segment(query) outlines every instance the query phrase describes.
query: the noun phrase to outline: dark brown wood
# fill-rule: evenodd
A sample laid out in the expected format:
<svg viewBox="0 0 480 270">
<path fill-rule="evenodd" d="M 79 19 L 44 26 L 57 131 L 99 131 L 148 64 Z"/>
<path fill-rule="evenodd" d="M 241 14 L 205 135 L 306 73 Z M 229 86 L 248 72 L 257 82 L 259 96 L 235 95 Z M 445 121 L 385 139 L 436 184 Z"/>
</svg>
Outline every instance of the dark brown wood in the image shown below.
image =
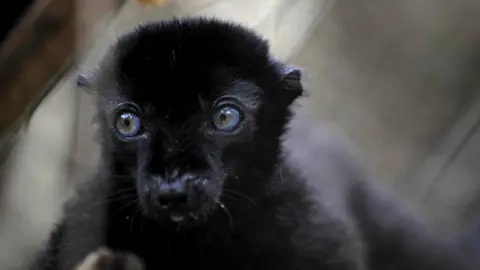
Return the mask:
<svg viewBox="0 0 480 270">
<path fill-rule="evenodd" d="M 74 42 L 73 35 L 75 26 L 72 22 L 74 11 L 71 0 L 38 0 L 33 2 L 19 22 L 11 31 L 0 48 L 0 100 L 0 185 L 5 176 L 2 168 L 17 143 L 17 133 L 21 127 L 25 125 L 29 119 L 31 114 L 52 86 L 56 78 L 67 66 L 67 60 L 74 50 Z"/>
<path fill-rule="evenodd" d="M 20 127 L 26 124 L 37 107 L 65 72 L 73 66 L 78 50 L 83 50 L 88 42 L 92 30 L 105 13 L 114 12 L 123 4 L 124 0 L 37 0 L 32 3 L 19 22 L 8 35 L 0 48 L 0 100 L 0 169 L 16 143 L 16 135 Z"/>
<path fill-rule="evenodd" d="M 4 135 L 7 130 L 24 115 L 29 106 L 40 101 L 53 78 L 57 76 L 67 65 L 75 49 L 75 12 L 73 0 L 37 0 L 30 8 L 26 15 L 20 23 L 10 34 L 0 50 L 0 92 L 1 97 L 0 102 L 0 134 Z"/>
<path fill-rule="evenodd" d="M 114 0 L 86 0 L 82 1 L 72 0 L 37 0 L 32 5 L 19 24 L 13 30 L 7 38 L 0 50 L 0 96 L 0 136 L 4 135 L 7 130 L 31 107 L 35 108 L 45 94 L 52 85 L 53 79 L 64 70 L 73 64 L 76 49 L 82 49 L 85 44 L 81 41 L 85 39 L 94 27 L 96 22 L 106 13 L 118 8 L 122 1 Z"/>
</svg>

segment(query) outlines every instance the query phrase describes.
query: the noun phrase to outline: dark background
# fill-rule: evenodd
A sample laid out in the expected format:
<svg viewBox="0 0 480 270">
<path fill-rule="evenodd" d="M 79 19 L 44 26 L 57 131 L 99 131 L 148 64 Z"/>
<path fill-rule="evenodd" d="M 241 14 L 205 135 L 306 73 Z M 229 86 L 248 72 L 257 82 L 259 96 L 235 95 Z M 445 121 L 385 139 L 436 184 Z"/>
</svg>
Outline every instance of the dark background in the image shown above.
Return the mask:
<svg viewBox="0 0 480 270">
<path fill-rule="evenodd" d="M 9 1 L 9 5 L 4 4 L 0 11 L 0 17 L 3 21 L 0 25 L 0 46 L 3 41 L 12 27 L 14 27 L 17 21 L 26 10 L 33 0 L 16 0 L 14 1 Z"/>
</svg>

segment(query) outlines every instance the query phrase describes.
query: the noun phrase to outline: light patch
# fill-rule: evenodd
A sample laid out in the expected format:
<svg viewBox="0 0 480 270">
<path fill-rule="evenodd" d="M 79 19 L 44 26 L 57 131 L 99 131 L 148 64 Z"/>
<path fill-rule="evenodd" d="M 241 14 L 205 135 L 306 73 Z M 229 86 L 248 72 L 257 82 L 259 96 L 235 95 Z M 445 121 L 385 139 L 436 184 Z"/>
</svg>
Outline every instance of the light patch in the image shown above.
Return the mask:
<svg viewBox="0 0 480 270">
<path fill-rule="evenodd" d="M 171 221 L 178 223 L 184 220 L 184 218 L 185 218 L 183 214 L 172 212 L 169 217 L 170 217 Z"/>
</svg>

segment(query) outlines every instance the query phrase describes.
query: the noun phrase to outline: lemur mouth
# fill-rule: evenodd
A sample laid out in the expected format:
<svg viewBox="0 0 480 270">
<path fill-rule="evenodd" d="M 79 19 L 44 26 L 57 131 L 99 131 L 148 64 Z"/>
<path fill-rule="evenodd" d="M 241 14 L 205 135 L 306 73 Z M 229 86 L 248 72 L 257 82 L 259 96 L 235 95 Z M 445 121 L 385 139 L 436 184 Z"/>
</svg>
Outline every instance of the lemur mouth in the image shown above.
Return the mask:
<svg viewBox="0 0 480 270">
<path fill-rule="evenodd" d="M 194 228 L 202 224 L 205 219 L 196 214 L 192 212 L 185 212 L 169 211 L 163 220 L 163 224 L 178 232 L 182 231 L 186 231 Z"/>
<path fill-rule="evenodd" d="M 147 215 L 161 223 L 170 227 L 175 228 L 185 228 L 200 224 L 206 217 L 203 213 L 202 209 L 197 208 L 191 205 L 173 204 L 163 205 L 152 208 L 147 212 Z"/>
<path fill-rule="evenodd" d="M 174 223 L 181 223 L 187 220 L 198 220 L 199 218 L 199 216 L 193 212 L 186 213 L 173 210 L 174 211 L 170 211 L 168 216 L 171 222 L 172 221 Z"/>
<path fill-rule="evenodd" d="M 185 220 L 185 215 L 179 212 L 176 212 L 174 211 L 169 214 L 169 217 L 172 222 L 179 223 Z"/>
</svg>

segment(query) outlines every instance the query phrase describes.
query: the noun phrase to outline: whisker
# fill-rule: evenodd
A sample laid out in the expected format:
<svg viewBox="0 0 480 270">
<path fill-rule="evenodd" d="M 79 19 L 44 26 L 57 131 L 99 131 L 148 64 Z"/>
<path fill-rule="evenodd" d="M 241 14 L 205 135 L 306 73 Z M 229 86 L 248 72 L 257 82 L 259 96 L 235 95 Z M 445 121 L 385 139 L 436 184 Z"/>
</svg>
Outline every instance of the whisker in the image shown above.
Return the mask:
<svg viewBox="0 0 480 270">
<path fill-rule="evenodd" d="M 201 95 L 198 95 L 198 99 L 202 112 L 206 113 L 204 112 L 206 112 L 206 107 L 202 98 Z"/>
<path fill-rule="evenodd" d="M 123 175 L 113 175 L 109 177 L 112 178 L 110 179 L 116 181 L 114 182 L 127 183 L 133 183 L 135 181 L 134 178 L 135 177 Z"/>
<path fill-rule="evenodd" d="M 125 194 L 131 191 L 135 191 L 136 189 L 136 187 L 130 187 L 132 188 L 128 188 L 116 190 L 114 191 L 116 192 L 112 192 L 111 195 L 116 195 Z"/>
<path fill-rule="evenodd" d="M 225 238 L 226 239 L 228 239 L 228 236 L 223 232 L 219 229 L 217 228 L 215 228 L 214 232 L 215 232 L 219 234 Z"/>
<path fill-rule="evenodd" d="M 245 199 L 254 205 L 258 205 L 257 202 L 250 197 L 242 193 L 236 191 L 225 189 L 224 188 L 223 192 L 228 194 L 233 195 L 239 196 Z"/>
<path fill-rule="evenodd" d="M 88 205 L 88 208 L 99 206 L 103 204 L 112 203 L 110 202 L 115 202 L 127 199 L 135 198 L 136 196 L 137 195 L 130 194 L 125 196 L 119 197 L 111 198 L 100 201 L 94 202 Z"/>
<path fill-rule="evenodd" d="M 107 199 L 98 201 L 91 202 L 91 203 L 84 206 L 85 207 L 80 210 L 82 211 L 88 211 L 96 207 L 103 206 L 109 203 L 115 202 L 128 199 L 136 198 L 136 195 L 131 194 L 129 195 L 120 197 L 112 198 Z M 65 217 L 69 217 L 71 215 L 67 213 Z M 75 215 L 75 213 L 70 213 L 73 215 Z"/>
<path fill-rule="evenodd" d="M 208 164 L 211 170 L 218 174 L 220 170 L 219 169 L 212 155 L 208 154 L 209 155 L 206 155 L 207 164 Z"/>
<path fill-rule="evenodd" d="M 230 237 L 226 233 L 222 231 L 218 228 L 215 228 L 213 231 L 215 234 L 220 236 L 224 242 L 225 243 L 229 245 L 232 245 L 233 243 Z"/>
<path fill-rule="evenodd" d="M 137 202 L 137 199 L 133 199 L 135 200 L 132 200 L 124 205 L 118 209 L 116 209 L 118 210 L 114 213 L 117 214 L 128 207 L 132 205 L 132 204 Z"/>
<path fill-rule="evenodd" d="M 229 224 L 230 228 L 233 228 L 233 219 L 228 209 L 225 205 L 218 201 L 215 201 L 217 205 L 219 205 L 222 210 L 224 211 L 227 216 L 229 220 Z"/>
<path fill-rule="evenodd" d="M 109 175 L 109 177 L 120 178 L 133 178 L 133 177 L 129 175 L 119 174 L 113 174 Z"/>
<path fill-rule="evenodd" d="M 231 199 L 237 202 L 241 202 L 241 200 L 239 198 L 232 196 L 229 194 L 222 193 L 224 194 L 220 195 L 224 198 L 229 199 Z"/>
<path fill-rule="evenodd" d="M 133 215 L 130 220 L 130 231 L 132 234 L 133 230 L 134 223 L 135 221 L 136 215 Z"/>
</svg>

